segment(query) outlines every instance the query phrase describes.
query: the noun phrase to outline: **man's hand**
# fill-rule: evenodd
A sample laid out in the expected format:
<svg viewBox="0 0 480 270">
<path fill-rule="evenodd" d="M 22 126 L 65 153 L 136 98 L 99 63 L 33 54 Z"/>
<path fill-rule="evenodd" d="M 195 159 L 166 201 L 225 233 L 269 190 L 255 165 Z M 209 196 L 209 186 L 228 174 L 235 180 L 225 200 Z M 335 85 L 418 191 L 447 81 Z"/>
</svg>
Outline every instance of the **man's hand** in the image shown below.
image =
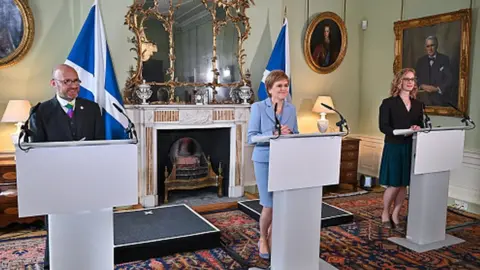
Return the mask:
<svg viewBox="0 0 480 270">
<path fill-rule="evenodd" d="M 438 88 L 432 85 L 422 84 L 420 85 L 420 89 L 422 89 L 428 92 L 437 92 L 438 90 Z"/>
</svg>

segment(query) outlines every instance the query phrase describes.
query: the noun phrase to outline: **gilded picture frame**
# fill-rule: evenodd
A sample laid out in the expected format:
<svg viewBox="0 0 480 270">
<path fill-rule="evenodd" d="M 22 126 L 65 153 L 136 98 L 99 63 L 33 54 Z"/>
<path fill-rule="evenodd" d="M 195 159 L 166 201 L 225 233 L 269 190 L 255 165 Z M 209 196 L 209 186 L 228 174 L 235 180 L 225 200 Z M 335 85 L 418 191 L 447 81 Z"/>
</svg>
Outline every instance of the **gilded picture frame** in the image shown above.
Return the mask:
<svg viewBox="0 0 480 270">
<path fill-rule="evenodd" d="M 23 59 L 30 49 L 34 39 L 34 20 L 32 12 L 26 0 L 0 0 L 0 68 L 3 68 L 11 66 Z"/>
<path fill-rule="evenodd" d="M 415 69 L 419 91 L 416 98 L 426 104 L 426 113 L 444 116 L 462 116 L 451 104 L 463 112 L 467 112 L 469 101 L 468 93 L 470 65 L 471 19 L 471 9 L 463 9 L 457 11 L 419 18 L 394 22 L 395 44 L 393 70 L 394 74 L 406 67 Z"/>
<path fill-rule="evenodd" d="M 323 74 L 330 73 L 337 69 L 344 59 L 346 53 L 348 40 L 346 27 L 344 21 L 336 14 L 332 12 L 323 12 L 314 17 L 307 27 L 304 42 L 304 54 L 307 63 L 311 69 L 318 73 Z"/>
</svg>

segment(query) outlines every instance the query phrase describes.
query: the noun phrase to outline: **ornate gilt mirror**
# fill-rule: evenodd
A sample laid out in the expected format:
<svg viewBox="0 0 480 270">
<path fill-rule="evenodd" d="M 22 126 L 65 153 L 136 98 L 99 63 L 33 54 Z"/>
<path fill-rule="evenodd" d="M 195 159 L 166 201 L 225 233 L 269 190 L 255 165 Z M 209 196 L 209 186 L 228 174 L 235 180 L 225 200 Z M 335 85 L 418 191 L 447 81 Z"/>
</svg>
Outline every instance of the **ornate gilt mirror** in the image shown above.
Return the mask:
<svg viewBox="0 0 480 270">
<path fill-rule="evenodd" d="M 27 3 L 27 0 L 0 0 L 0 68 L 13 65 L 20 61 L 26 54 L 32 45 L 34 37 L 34 19 L 30 8 Z"/>
<path fill-rule="evenodd" d="M 136 52 L 136 67 L 131 67 L 124 94 L 125 104 L 138 104 L 138 98 L 135 92 L 143 81 L 151 87 L 152 93 L 149 104 L 195 104 L 195 98 L 201 95 L 210 104 L 238 103 L 238 89 L 244 85 L 250 85 L 249 73 L 244 66 L 246 56 L 243 46 L 250 32 L 249 18 L 244 13 L 252 0 L 136 0 L 129 10 L 125 18 L 125 22 L 133 33 L 131 41 L 134 45 L 132 50 Z"/>
</svg>

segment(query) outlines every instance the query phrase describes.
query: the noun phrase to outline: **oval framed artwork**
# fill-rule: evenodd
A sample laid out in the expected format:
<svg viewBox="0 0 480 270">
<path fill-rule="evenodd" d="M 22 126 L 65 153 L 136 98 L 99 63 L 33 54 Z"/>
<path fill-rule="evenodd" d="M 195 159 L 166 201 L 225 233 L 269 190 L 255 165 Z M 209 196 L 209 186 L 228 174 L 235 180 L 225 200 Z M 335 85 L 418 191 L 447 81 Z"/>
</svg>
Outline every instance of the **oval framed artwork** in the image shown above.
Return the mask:
<svg viewBox="0 0 480 270">
<path fill-rule="evenodd" d="M 34 39 L 34 21 L 31 9 L 28 5 L 26 0 L 0 0 L 0 68 L 14 65 L 24 57 L 31 47 Z"/>
<path fill-rule="evenodd" d="M 345 57 L 347 46 L 347 33 L 344 21 L 336 14 L 332 12 L 324 12 L 317 15 L 310 23 L 306 31 L 304 42 L 304 53 L 307 63 L 315 72 L 323 74 L 331 73 L 339 66 Z"/>
</svg>

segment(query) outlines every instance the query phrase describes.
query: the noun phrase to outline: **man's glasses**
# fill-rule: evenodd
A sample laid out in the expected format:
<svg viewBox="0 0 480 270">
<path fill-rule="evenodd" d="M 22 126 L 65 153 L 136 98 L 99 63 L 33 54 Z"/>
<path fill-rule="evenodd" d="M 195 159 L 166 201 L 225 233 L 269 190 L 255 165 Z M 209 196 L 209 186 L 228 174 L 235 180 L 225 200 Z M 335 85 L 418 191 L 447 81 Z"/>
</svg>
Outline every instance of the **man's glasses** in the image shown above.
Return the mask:
<svg viewBox="0 0 480 270">
<path fill-rule="evenodd" d="M 70 86 L 71 85 L 75 83 L 80 84 L 81 84 L 81 80 L 77 79 L 72 79 L 74 80 L 70 79 L 61 80 L 53 79 L 60 82 L 62 83 L 62 84 Z"/>
</svg>

